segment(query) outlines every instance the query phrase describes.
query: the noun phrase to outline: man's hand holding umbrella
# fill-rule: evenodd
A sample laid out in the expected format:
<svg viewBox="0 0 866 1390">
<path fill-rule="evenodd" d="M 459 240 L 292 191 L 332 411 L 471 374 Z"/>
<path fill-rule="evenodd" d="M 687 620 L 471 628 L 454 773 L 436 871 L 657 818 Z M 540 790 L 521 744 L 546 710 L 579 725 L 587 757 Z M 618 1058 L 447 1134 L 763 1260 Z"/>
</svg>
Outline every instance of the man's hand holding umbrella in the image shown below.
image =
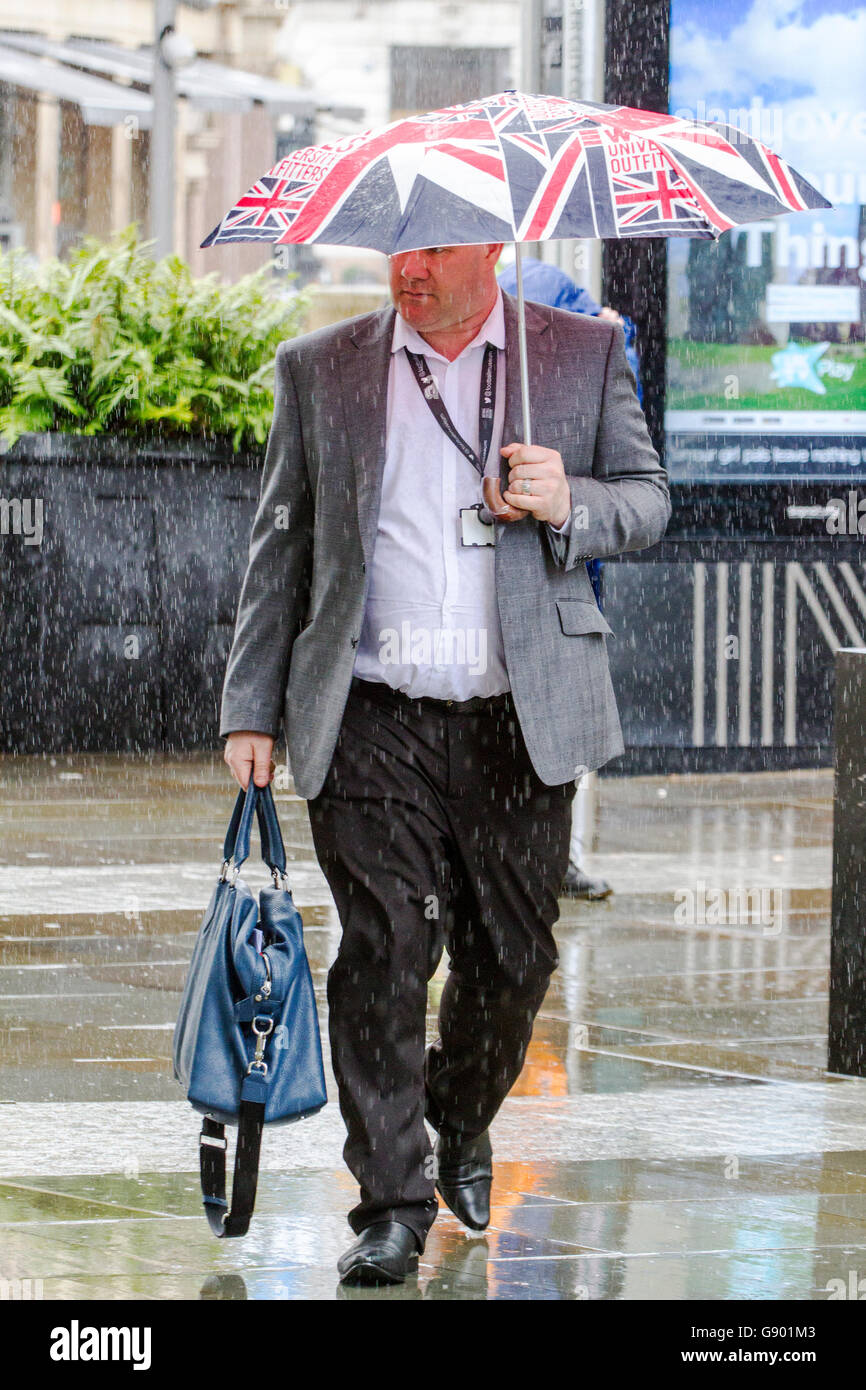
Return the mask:
<svg viewBox="0 0 866 1390">
<path fill-rule="evenodd" d="M 571 495 L 561 456 L 556 450 L 534 445 L 513 442 L 501 448 L 501 453 L 508 461 L 510 466 L 508 488 L 503 494 L 504 500 L 513 507 L 557 528 L 561 528 L 569 517 L 571 506 Z"/>
</svg>

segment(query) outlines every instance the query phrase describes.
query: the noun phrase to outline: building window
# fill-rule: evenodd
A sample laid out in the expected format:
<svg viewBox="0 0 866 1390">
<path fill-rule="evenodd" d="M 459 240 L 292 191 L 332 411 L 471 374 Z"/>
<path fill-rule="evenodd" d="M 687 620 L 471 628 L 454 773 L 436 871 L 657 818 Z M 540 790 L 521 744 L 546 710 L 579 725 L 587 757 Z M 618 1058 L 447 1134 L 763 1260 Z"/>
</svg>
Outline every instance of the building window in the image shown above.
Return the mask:
<svg viewBox="0 0 866 1390">
<path fill-rule="evenodd" d="M 406 115 L 464 103 L 502 90 L 509 85 L 510 50 L 506 48 L 477 48 L 422 46 L 392 46 L 390 52 L 390 95 L 391 119 L 398 119 Z"/>
</svg>

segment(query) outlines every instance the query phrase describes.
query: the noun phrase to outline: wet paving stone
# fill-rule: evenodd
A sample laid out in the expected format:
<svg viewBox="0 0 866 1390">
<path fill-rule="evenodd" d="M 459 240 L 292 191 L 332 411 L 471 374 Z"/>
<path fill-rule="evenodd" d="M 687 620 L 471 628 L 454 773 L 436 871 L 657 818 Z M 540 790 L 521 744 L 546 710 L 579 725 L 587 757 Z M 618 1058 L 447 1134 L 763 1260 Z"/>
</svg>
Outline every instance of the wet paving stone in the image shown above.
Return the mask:
<svg viewBox="0 0 866 1390">
<path fill-rule="evenodd" d="M 0 1278 L 41 1279 L 46 1299 L 628 1300 L 827 1299 L 834 1280 L 866 1277 L 866 1080 L 826 1072 L 832 809 L 831 772 L 599 779 L 596 840 L 587 866 L 613 883 L 614 895 L 599 904 L 564 900 L 557 933 L 561 962 L 538 1019 L 524 1072 L 493 1126 L 495 1176 L 491 1225 L 483 1236 L 470 1235 L 443 1207 L 414 1278 L 396 1290 L 346 1290 L 337 1286 L 336 1259 L 352 1238 L 344 1217 L 356 1195 L 340 1156 L 344 1134 L 329 1063 L 327 1110 L 285 1133 L 266 1133 L 257 1211 L 248 1238 L 224 1246 L 213 1239 L 203 1218 L 196 1170 L 198 1122 L 170 1074 L 172 1028 L 195 932 L 212 889 L 233 794 L 218 756 L 0 758 Z M 304 805 L 284 783 L 276 794 L 326 1038 L 325 978 L 340 939 L 336 913 L 315 860 Z M 429 1036 L 448 963 L 443 961 L 430 989 Z M 251 863 L 250 886 L 265 884 L 264 870 Z"/>
</svg>

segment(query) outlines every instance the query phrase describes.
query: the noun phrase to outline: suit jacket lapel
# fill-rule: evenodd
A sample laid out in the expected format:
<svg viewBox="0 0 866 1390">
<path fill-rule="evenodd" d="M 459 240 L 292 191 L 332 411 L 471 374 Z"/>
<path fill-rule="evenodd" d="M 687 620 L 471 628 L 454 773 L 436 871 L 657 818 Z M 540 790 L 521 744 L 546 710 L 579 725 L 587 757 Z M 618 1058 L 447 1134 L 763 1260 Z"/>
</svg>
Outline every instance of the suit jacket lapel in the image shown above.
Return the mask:
<svg viewBox="0 0 866 1390">
<path fill-rule="evenodd" d="M 394 315 L 394 307 L 388 307 L 353 331 L 350 338 L 351 346 L 339 355 L 344 415 L 354 464 L 358 521 L 365 559 L 370 562 L 374 546 L 386 450 L 387 393 Z"/>
</svg>

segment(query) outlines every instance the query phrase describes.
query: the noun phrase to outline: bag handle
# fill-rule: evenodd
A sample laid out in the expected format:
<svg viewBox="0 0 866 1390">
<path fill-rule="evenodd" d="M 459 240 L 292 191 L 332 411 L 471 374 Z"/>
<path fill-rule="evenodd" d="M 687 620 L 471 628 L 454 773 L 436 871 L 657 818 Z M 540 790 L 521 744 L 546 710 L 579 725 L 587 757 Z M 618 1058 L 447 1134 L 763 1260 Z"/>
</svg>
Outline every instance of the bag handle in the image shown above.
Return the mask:
<svg viewBox="0 0 866 1390">
<path fill-rule="evenodd" d="M 235 871 L 239 870 L 249 856 L 252 819 L 255 811 L 258 820 L 261 843 L 262 858 L 277 878 L 284 878 L 286 871 L 286 858 L 285 849 L 270 785 L 258 788 L 251 777 L 247 789 L 239 791 L 229 824 L 223 847 L 224 875 L 229 866 Z"/>
<path fill-rule="evenodd" d="M 263 858 L 270 868 L 277 871 L 281 877 L 286 874 L 286 853 L 270 784 L 258 790 L 257 811 Z"/>
</svg>

